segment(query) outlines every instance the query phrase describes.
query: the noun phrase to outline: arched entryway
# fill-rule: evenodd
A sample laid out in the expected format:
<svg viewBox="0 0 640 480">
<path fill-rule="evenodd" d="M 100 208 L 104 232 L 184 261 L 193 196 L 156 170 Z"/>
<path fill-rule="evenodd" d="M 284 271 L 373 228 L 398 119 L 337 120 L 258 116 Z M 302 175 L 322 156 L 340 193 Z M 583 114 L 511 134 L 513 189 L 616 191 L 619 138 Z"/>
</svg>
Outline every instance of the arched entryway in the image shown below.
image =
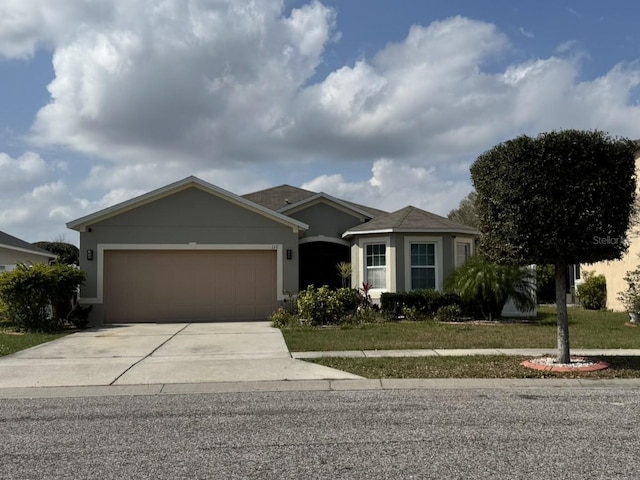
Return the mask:
<svg viewBox="0 0 640 480">
<path fill-rule="evenodd" d="M 306 289 L 310 285 L 314 285 L 318 287 L 326 285 L 332 288 L 340 288 L 342 285 L 342 280 L 338 273 L 336 265 L 340 262 L 350 262 L 350 248 L 348 243 L 339 240 L 334 242 L 320 241 L 308 241 L 300 244 L 299 249 L 300 260 L 299 263 L 299 286 L 300 290 Z"/>
</svg>

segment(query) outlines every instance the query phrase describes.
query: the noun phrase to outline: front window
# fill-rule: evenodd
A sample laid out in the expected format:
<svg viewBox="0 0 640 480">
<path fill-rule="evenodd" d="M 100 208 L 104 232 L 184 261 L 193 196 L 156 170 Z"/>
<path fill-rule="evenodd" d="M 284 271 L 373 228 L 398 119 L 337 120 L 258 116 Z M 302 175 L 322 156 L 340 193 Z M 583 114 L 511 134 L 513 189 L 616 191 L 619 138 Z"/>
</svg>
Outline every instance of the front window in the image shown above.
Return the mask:
<svg viewBox="0 0 640 480">
<path fill-rule="evenodd" d="M 386 288 L 386 244 L 368 244 L 366 247 L 366 257 L 365 261 L 366 269 L 366 282 L 370 284 L 375 289 L 382 289 Z"/>
<path fill-rule="evenodd" d="M 459 267 L 464 264 L 467 259 L 470 255 L 471 251 L 471 247 L 470 243 L 462 242 L 456 242 L 456 267 Z"/>
<path fill-rule="evenodd" d="M 431 243 L 412 243 L 410 248 L 411 258 L 411 290 L 426 289 L 436 289 L 436 271 L 435 244 Z"/>
</svg>

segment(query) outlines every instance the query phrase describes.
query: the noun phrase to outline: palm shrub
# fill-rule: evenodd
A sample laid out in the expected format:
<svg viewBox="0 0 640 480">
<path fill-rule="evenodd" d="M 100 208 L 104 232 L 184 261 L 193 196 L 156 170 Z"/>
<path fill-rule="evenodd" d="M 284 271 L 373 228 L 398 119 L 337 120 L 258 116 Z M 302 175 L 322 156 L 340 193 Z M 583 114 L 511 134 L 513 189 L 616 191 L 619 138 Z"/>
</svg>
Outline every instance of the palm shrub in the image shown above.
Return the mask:
<svg viewBox="0 0 640 480">
<path fill-rule="evenodd" d="M 595 275 L 595 272 L 591 271 L 583 273 L 583 282 L 577 286 L 577 295 L 583 308 L 590 310 L 601 310 L 606 308 L 606 300 L 607 296 L 606 283 L 606 279 L 604 275 Z"/>
<path fill-rule="evenodd" d="M 535 306 L 535 277 L 528 269 L 511 265 L 501 265 L 489 260 L 480 253 L 469 258 L 466 262 L 451 273 L 446 282 L 446 289 L 459 295 L 464 301 L 477 303 L 485 319 L 493 320 L 499 318 L 506 302 L 510 297 L 514 302 L 516 307 L 524 311 L 532 310 Z"/>
<path fill-rule="evenodd" d="M 342 288 L 348 288 L 350 283 L 350 279 L 352 274 L 352 267 L 351 263 L 346 262 L 342 261 L 337 264 L 336 267 L 342 283 Z"/>
</svg>

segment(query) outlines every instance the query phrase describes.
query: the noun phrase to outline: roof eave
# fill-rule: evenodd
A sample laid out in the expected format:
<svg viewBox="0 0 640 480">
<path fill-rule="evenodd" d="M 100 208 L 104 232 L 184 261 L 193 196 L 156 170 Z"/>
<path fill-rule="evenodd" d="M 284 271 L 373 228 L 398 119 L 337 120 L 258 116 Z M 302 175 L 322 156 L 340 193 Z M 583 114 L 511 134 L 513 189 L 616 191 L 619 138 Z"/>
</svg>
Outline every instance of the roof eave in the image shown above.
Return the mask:
<svg viewBox="0 0 640 480">
<path fill-rule="evenodd" d="M 42 252 L 35 250 L 28 249 L 26 248 L 18 247 L 11 245 L 4 244 L 0 244 L 0 248 L 5 248 L 21 252 L 45 257 L 50 258 L 55 258 L 58 256 L 54 254 L 53 254 L 49 252 Z"/>
<path fill-rule="evenodd" d="M 460 234 L 476 236 L 480 234 L 478 231 L 470 231 L 458 229 L 432 228 L 406 229 L 408 228 L 389 228 L 385 229 L 375 229 L 358 231 L 350 230 L 342 234 L 342 238 L 346 238 L 357 235 L 379 234 L 390 233 L 437 233 Z"/>
</svg>

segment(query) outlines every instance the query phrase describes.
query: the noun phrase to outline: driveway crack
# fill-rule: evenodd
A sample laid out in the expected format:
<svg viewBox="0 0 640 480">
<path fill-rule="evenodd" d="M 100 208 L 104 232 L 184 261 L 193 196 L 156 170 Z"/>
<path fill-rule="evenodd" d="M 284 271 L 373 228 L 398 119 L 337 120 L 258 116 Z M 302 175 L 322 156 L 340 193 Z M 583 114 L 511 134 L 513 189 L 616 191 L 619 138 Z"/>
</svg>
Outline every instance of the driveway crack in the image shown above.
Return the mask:
<svg viewBox="0 0 640 480">
<path fill-rule="evenodd" d="M 135 362 L 126 369 L 111 382 L 108 386 L 112 386 L 129 371 L 143 361 L 151 356 L 162 347 L 191 325 L 191 323 L 185 324 L 183 328 L 182 328 L 176 332 L 146 355 Z"/>
</svg>

